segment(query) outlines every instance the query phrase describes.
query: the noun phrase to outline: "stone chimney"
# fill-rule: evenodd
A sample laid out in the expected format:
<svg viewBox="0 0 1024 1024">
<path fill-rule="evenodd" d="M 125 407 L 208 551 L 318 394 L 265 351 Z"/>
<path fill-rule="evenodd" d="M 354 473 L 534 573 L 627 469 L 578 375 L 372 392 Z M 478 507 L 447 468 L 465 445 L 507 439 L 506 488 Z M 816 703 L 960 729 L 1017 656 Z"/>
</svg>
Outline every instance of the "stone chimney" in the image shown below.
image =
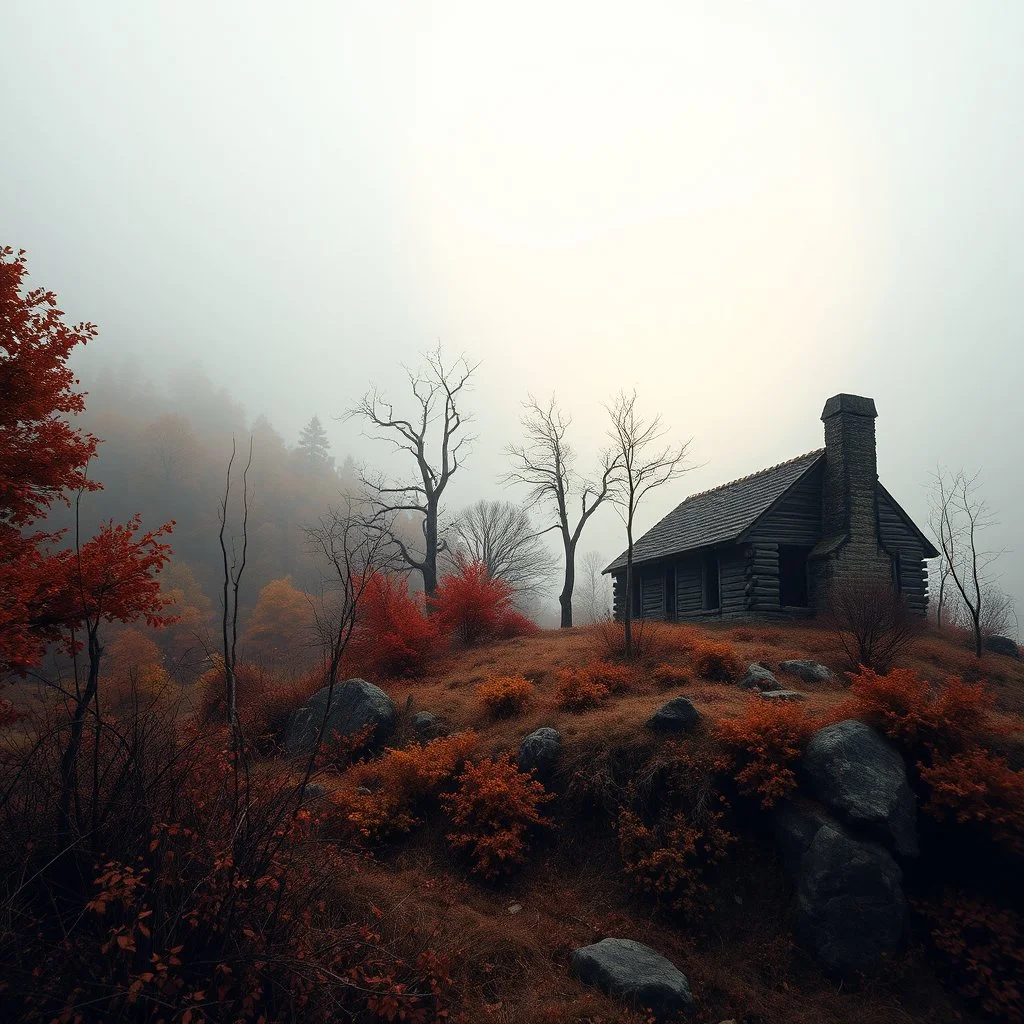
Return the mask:
<svg viewBox="0 0 1024 1024">
<path fill-rule="evenodd" d="M 825 464 L 823 488 L 823 537 L 829 540 L 833 555 L 832 578 L 887 579 L 891 573 L 891 560 L 880 544 L 877 513 L 877 470 L 875 429 L 876 409 L 873 399 L 847 394 L 838 394 L 827 400 L 821 416 L 825 437 Z"/>
<path fill-rule="evenodd" d="M 839 394 L 828 399 L 821 414 L 825 437 L 825 466 L 823 504 L 823 534 L 828 537 L 844 534 L 851 540 L 870 538 L 873 543 L 878 540 L 876 498 L 877 471 L 875 429 L 876 409 L 873 399 L 847 394 Z"/>
</svg>

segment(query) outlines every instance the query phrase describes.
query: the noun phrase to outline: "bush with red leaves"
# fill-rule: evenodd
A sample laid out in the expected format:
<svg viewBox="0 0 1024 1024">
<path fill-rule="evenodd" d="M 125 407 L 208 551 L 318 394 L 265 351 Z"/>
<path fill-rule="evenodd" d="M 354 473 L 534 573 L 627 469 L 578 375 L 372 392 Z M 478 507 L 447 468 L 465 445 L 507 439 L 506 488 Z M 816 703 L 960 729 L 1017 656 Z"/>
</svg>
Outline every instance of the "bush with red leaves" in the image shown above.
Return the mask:
<svg viewBox="0 0 1024 1024">
<path fill-rule="evenodd" d="M 746 795 L 759 798 L 762 807 L 766 809 L 793 790 L 798 782 L 793 768 L 815 728 L 805 709 L 798 704 L 787 702 L 772 702 L 756 697 L 751 699 L 743 716 L 736 719 L 724 719 L 717 724 L 717 731 L 727 750 L 739 789 Z"/>
<path fill-rule="evenodd" d="M 704 679 L 721 682 L 729 682 L 737 678 L 742 670 L 742 664 L 734 648 L 729 643 L 700 638 L 694 642 L 692 649 L 693 664 L 697 675 Z"/>
<path fill-rule="evenodd" d="M 432 611 L 441 631 L 458 644 L 469 645 L 491 639 L 508 638 L 536 630 L 535 626 L 512 607 L 513 590 L 505 581 L 489 577 L 485 564 L 473 561 L 457 574 L 445 576 L 441 581 L 432 602 Z"/>
<path fill-rule="evenodd" d="M 426 615 L 415 599 L 409 595 L 406 581 L 402 578 L 374 572 L 366 581 L 360 601 L 358 620 L 346 654 L 346 660 L 360 671 L 377 678 L 417 675 L 424 671 L 430 661 L 440 650 L 442 644 L 437 621 Z"/>
<path fill-rule="evenodd" d="M 452 845 L 469 856 L 473 872 L 489 880 L 498 877 L 525 863 L 529 848 L 528 835 L 531 830 L 552 826 L 552 822 L 540 814 L 539 806 L 554 798 L 530 774 L 519 771 L 506 754 L 498 758 L 467 763 L 460 776 L 457 792 L 440 797 L 451 816 L 454 828 L 447 836 Z"/>
<path fill-rule="evenodd" d="M 491 677 L 476 687 L 477 694 L 490 714 L 497 718 L 511 717 L 522 712 L 531 701 L 535 691 L 534 685 L 521 675 Z"/>
<path fill-rule="evenodd" d="M 594 679 L 581 669 L 565 669 L 558 673 L 559 683 L 556 693 L 556 703 L 559 708 L 569 711 L 581 711 L 597 707 L 609 696 L 609 689 L 604 683 Z"/>
</svg>

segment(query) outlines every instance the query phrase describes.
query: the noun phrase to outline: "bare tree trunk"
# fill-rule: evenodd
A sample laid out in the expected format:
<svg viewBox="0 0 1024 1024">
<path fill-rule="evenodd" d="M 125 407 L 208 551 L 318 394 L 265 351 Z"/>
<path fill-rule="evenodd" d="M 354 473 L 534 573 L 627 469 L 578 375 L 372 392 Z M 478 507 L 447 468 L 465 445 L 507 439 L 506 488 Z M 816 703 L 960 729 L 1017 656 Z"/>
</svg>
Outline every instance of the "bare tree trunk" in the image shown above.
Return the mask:
<svg viewBox="0 0 1024 1024">
<path fill-rule="evenodd" d="M 632 521 L 631 516 L 627 526 L 627 549 L 626 580 L 623 617 L 625 642 L 625 656 L 630 659 L 633 653 L 632 634 L 632 599 L 634 582 L 633 577 L 633 546 Z"/>
<path fill-rule="evenodd" d="M 565 559 L 563 587 L 559 596 L 559 602 L 561 611 L 560 628 L 571 628 L 573 624 L 573 611 L 572 602 L 575 585 L 575 556 L 576 544 L 574 540 L 566 538 L 565 543 Z"/>
</svg>

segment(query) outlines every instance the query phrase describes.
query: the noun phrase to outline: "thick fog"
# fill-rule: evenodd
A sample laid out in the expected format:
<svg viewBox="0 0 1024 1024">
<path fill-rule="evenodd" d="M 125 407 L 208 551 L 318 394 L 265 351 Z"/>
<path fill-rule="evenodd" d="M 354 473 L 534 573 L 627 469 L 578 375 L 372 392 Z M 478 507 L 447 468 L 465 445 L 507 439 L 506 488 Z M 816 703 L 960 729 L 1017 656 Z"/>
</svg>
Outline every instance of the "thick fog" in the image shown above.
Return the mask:
<svg viewBox="0 0 1024 1024">
<path fill-rule="evenodd" d="M 129 357 L 156 383 L 195 360 L 254 417 L 263 412 L 290 442 L 314 412 L 326 422 L 336 458 L 368 459 L 397 474 L 405 468 L 339 416 L 374 381 L 403 402 L 402 366 L 436 343 L 481 363 L 466 403 L 478 442 L 453 482 L 448 506 L 517 494 L 499 484 L 526 394 L 556 395 L 574 417 L 573 440 L 585 469 L 604 442 L 607 403 L 620 387 L 637 388 L 643 409 L 663 416 L 676 438 L 692 438 L 693 472 L 641 508 L 643 530 L 688 494 L 821 446 L 823 401 L 840 390 L 875 398 L 880 479 L 921 525 L 927 526 L 927 480 L 937 463 L 981 472 L 981 492 L 999 515 L 987 545 L 1004 549 L 1001 584 L 1024 608 L 1024 547 L 1020 535 L 1024 292 L 1024 62 L 1024 7 L 1014 3 L 519 4 L 5 3 L 0 12 L 0 65 L 6 104 L 0 160 L 0 241 L 27 249 L 33 282 L 55 289 L 70 317 L 97 322 L 101 335 L 77 361 L 85 377 Z M 625 546 L 619 519 L 603 508 L 580 543 L 612 559 Z"/>
</svg>

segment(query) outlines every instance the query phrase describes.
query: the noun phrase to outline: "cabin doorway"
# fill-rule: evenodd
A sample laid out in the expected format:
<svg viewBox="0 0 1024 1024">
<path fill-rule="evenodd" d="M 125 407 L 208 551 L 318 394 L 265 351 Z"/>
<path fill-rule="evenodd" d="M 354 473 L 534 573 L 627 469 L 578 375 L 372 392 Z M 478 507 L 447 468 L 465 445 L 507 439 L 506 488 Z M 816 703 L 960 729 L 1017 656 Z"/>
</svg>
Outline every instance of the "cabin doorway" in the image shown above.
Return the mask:
<svg viewBox="0 0 1024 1024">
<path fill-rule="evenodd" d="M 805 608 L 809 606 L 808 567 L 807 563 L 810 548 L 801 546 L 780 545 L 779 554 L 780 605 L 784 607 L 796 607 Z"/>
<path fill-rule="evenodd" d="M 703 610 L 718 610 L 721 606 L 719 562 L 717 553 L 712 552 L 704 555 L 702 565 L 703 593 Z"/>
</svg>

